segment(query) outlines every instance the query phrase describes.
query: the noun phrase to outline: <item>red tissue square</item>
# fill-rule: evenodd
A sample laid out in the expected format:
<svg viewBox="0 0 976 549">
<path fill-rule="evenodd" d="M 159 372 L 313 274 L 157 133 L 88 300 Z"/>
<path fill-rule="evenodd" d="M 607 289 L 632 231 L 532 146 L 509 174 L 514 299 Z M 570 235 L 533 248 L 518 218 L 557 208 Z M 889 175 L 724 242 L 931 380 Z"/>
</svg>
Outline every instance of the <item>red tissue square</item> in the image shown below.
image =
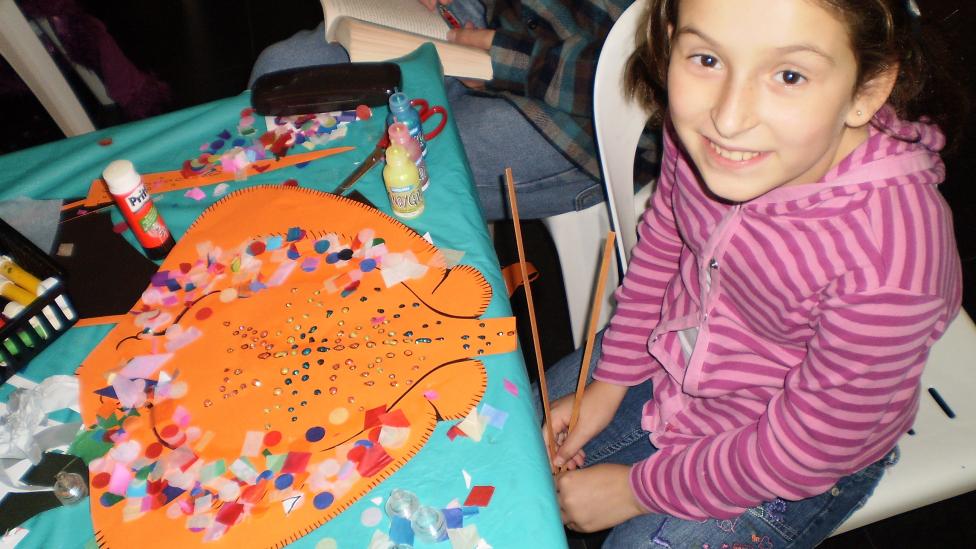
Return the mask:
<svg viewBox="0 0 976 549">
<path fill-rule="evenodd" d="M 409 427 L 410 423 L 403 410 L 402 409 L 398 409 L 392 412 L 382 414 L 378 419 L 383 425 L 393 427 Z"/>
<path fill-rule="evenodd" d="M 280 473 L 298 473 L 305 472 L 311 455 L 309 452 L 289 452 L 281 469 Z"/>
<path fill-rule="evenodd" d="M 369 477 L 375 475 L 385 466 L 392 462 L 391 456 L 380 446 L 376 445 L 367 449 L 362 459 L 357 465 L 357 470 L 362 477 Z"/>
<path fill-rule="evenodd" d="M 364 429 L 369 429 L 376 426 L 381 425 L 381 417 L 386 414 L 386 406 L 384 405 L 365 411 L 364 424 Z"/>
<path fill-rule="evenodd" d="M 468 496 L 463 505 L 466 506 L 477 506 L 484 507 L 488 505 L 493 495 L 495 488 L 494 486 L 473 486 Z"/>
<path fill-rule="evenodd" d="M 222 524 L 229 526 L 235 523 L 243 511 L 244 507 L 242 504 L 233 502 L 226 502 L 221 507 L 217 513 L 216 517 L 216 521 Z"/>
</svg>

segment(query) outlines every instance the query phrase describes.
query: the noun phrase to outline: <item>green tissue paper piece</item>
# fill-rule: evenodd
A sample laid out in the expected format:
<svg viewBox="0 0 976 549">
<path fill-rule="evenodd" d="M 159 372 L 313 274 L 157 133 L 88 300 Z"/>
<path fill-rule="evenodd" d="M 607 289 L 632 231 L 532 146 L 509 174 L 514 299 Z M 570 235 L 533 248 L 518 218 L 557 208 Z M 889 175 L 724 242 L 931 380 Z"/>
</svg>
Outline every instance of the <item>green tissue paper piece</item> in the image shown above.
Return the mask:
<svg viewBox="0 0 976 549">
<path fill-rule="evenodd" d="M 275 473 L 281 470 L 285 460 L 286 455 L 283 454 L 279 455 L 271 455 L 267 456 L 266 461 L 266 465 L 268 469 Z"/>
<path fill-rule="evenodd" d="M 156 464 L 150 464 L 140 469 L 135 475 L 136 479 L 142 480 L 146 480 L 151 472 L 154 468 Z"/>
<path fill-rule="evenodd" d="M 205 484 L 219 476 L 223 475 L 226 470 L 224 459 L 220 459 L 208 464 L 203 467 L 200 472 L 200 483 Z"/>
<path fill-rule="evenodd" d="M 113 448 L 113 444 L 104 440 L 105 431 L 98 429 L 81 431 L 72 443 L 67 452 L 84 460 L 86 464 L 97 458 L 104 456 L 109 450 Z"/>
<path fill-rule="evenodd" d="M 114 414 L 111 416 L 106 418 L 100 417 L 97 418 L 97 426 L 103 429 L 108 430 L 121 426 L 122 422 L 127 416 L 119 416 Z"/>
</svg>

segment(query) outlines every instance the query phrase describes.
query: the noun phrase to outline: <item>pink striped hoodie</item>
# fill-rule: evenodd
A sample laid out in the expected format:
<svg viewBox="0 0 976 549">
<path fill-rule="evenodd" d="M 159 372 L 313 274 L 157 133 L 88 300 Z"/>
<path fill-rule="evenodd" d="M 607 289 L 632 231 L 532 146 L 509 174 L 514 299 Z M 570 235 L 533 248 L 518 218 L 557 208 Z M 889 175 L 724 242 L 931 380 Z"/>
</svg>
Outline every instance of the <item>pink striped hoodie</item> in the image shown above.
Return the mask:
<svg viewBox="0 0 976 549">
<path fill-rule="evenodd" d="M 653 392 L 643 411 L 643 424 L 658 452 L 631 468 L 634 493 L 648 510 L 689 519 L 732 518 L 748 508 L 777 497 L 795 500 L 823 493 L 839 479 L 881 459 L 913 424 L 920 392 L 919 378 L 929 351 L 960 308 L 961 272 L 949 209 L 935 187 L 944 179 L 944 166 L 938 155 L 945 141 L 936 126 L 899 121 L 887 106 L 876 119 L 907 142 L 872 129 L 868 140 L 815 184 L 779 188 L 744 204 L 727 204 L 709 196 L 670 131 L 666 131 L 662 174 L 654 198 L 639 227 L 640 239 L 617 297 L 617 308 L 603 342 L 603 355 L 594 375 L 598 380 L 631 386 L 652 378 Z"/>
</svg>

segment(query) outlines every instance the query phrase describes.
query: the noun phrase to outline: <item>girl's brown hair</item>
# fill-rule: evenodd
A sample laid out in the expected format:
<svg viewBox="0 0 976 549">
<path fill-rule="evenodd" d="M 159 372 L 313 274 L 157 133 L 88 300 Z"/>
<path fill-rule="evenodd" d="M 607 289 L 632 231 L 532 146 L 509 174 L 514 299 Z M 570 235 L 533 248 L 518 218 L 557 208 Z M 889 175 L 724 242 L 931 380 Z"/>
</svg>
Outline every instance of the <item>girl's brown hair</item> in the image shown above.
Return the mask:
<svg viewBox="0 0 976 549">
<path fill-rule="evenodd" d="M 900 67 L 898 77 L 888 101 L 902 118 L 913 120 L 927 117 L 939 125 L 950 138 L 958 138 L 968 111 L 969 97 L 958 80 L 949 74 L 949 51 L 944 41 L 944 31 L 934 24 L 933 17 L 918 12 L 916 2 L 909 0 L 812 0 L 834 12 L 847 25 L 852 49 L 858 62 L 857 89 L 895 63 Z M 669 25 L 676 26 L 679 0 L 649 0 L 636 34 L 637 47 L 629 59 L 626 74 L 626 85 L 631 94 L 654 113 L 652 120 L 660 124 L 668 102 L 666 87 L 667 72 L 670 55 Z"/>
</svg>

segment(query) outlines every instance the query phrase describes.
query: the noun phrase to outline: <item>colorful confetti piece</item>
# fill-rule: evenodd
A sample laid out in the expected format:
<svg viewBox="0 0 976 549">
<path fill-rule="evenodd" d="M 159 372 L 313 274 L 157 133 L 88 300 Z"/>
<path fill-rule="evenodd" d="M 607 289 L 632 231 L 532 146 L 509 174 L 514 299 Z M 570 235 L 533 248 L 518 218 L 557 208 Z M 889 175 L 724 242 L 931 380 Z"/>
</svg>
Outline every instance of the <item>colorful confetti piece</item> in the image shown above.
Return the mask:
<svg viewBox="0 0 976 549">
<path fill-rule="evenodd" d="M 517 386 L 513 382 L 506 378 L 504 381 L 504 389 L 514 396 L 519 396 L 519 390 Z"/>
<path fill-rule="evenodd" d="M 193 188 L 188 190 L 183 195 L 194 200 L 199 201 L 206 197 L 206 193 L 198 187 Z"/>
<path fill-rule="evenodd" d="M 379 507 L 372 507 L 363 511 L 360 518 L 363 525 L 369 527 L 374 527 L 382 520 L 383 514 Z"/>
<path fill-rule="evenodd" d="M 474 486 L 471 490 L 467 498 L 464 503 L 465 506 L 473 506 L 484 507 L 488 505 L 493 495 L 495 488 L 494 486 Z"/>
</svg>

